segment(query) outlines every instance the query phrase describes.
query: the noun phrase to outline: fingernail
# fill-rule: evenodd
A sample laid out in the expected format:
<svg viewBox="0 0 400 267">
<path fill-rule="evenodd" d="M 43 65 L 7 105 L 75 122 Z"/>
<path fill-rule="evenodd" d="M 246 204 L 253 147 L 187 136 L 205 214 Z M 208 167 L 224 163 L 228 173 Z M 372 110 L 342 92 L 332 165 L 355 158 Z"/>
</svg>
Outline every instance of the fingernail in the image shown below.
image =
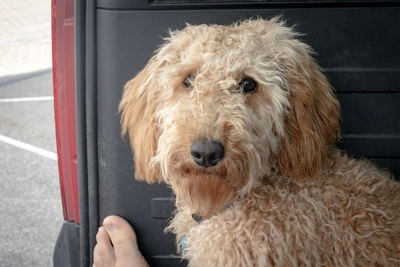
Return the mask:
<svg viewBox="0 0 400 267">
<path fill-rule="evenodd" d="M 106 224 L 104 225 L 103 225 L 109 233 L 110 232 L 116 231 L 114 230 L 116 229 L 115 226 L 112 224 Z"/>
</svg>

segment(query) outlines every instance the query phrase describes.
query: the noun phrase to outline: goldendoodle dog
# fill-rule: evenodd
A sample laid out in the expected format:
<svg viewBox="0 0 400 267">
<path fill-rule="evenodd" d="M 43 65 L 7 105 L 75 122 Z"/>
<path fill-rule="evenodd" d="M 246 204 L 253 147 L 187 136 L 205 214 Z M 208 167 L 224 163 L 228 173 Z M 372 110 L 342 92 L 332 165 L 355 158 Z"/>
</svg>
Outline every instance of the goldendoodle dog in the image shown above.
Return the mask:
<svg viewBox="0 0 400 267">
<path fill-rule="evenodd" d="M 394 181 L 388 173 L 382 171 L 367 161 L 353 159 L 333 146 L 339 135 L 340 106 L 333 89 L 311 56 L 311 48 L 298 39 L 299 34 L 279 19 L 275 18 L 268 21 L 261 19 L 248 20 L 227 26 L 213 25 L 186 26 L 183 30 L 172 32 L 144 69 L 125 86 L 120 106 L 123 133 L 128 133 L 135 156 L 135 177 L 150 183 L 157 181 L 170 185 L 176 195 L 176 212 L 167 230 L 176 234 L 182 257 L 188 260 L 190 266 L 400 266 L 400 184 Z"/>
</svg>

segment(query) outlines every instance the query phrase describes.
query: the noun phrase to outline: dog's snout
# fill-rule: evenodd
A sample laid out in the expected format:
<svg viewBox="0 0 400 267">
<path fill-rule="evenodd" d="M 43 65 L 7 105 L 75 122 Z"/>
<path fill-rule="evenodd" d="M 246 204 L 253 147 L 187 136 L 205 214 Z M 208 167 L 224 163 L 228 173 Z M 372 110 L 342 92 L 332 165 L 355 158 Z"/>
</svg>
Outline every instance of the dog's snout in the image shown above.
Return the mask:
<svg viewBox="0 0 400 267">
<path fill-rule="evenodd" d="M 195 163 L 200 166 L 205 167 L 211 167 L 216 165 L 224 156 L 224 148 L 223 144 L 217 141 L 213 141 L 202 139 L 196 139 L 191 146 L 191 155 Z"/>
</svg>

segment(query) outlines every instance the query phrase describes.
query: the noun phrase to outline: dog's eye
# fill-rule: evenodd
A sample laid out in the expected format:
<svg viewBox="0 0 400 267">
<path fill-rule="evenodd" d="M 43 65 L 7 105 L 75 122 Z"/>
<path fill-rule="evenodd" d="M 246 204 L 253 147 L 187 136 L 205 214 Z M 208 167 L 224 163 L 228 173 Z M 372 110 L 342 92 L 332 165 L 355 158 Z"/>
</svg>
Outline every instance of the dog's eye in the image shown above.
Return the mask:
<svg viewBox="0 0 400 267">
<path fill-rule="evenodd" d="M 243 88 L 243 92 L 246 93 L 251 93 L 256 90 L 258 84 L 257 83 L 254 79 L 250 78 L 245 78 L 241 83 L 241 87 Z"/>
<path fill-rule="evenodd" d="M 184 87 L 186 88 L 190 88 L 192 87 L 192 83 L 194 78 L 193 75 L 188 75 L 190 76 L 187 76 L 183 82 Z"/>
</svg>

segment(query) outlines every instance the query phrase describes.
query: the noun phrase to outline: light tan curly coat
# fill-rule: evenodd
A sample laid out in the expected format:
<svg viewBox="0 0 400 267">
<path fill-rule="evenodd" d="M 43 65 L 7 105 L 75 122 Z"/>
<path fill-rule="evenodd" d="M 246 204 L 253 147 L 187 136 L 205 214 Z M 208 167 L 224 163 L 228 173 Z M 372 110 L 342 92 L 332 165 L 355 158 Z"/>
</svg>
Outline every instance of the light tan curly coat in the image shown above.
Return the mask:
<svg viewBox="0 0 400 267">
<path fill-rule="evenodd" d="M 168 228 L 176 234 L 178 245 L 186 235 L 185 248 L 181 255 L 188 260 L 190 266 L 400 266 L 400 184 L 390 179 L 390 175 L 378 169 L 367 161 L 351 159 L 333 146 L 339 134 L 340 107 L 331 86 L 310 55 L 311 48 L 297 39 L 298 34 L 277 18 L 267 21 L 260 19 L 246 21 L 227 26 L 212 25 L 188 26 L 180 31 L 173 32 L 143 70 L 126 85 L 120 105 L 123 133 L 128 132 L 135 155 L 136 177 L 151 183 L 163 181 L 171 186 L 176 195 L 177 211 Z M 203 168 L 196 165 L 190 155 L 190 146 L 197 137 L 221 141 L 225 148 L 225 156 L 214 168 Z M 259 84 L 253 93 L 243 94 L 241 81 L 249 76 Z M 196 223 L 191 214 L 204 219 Z M 189 76 L 192 86 L 183 85 Z"/>
</svg>

